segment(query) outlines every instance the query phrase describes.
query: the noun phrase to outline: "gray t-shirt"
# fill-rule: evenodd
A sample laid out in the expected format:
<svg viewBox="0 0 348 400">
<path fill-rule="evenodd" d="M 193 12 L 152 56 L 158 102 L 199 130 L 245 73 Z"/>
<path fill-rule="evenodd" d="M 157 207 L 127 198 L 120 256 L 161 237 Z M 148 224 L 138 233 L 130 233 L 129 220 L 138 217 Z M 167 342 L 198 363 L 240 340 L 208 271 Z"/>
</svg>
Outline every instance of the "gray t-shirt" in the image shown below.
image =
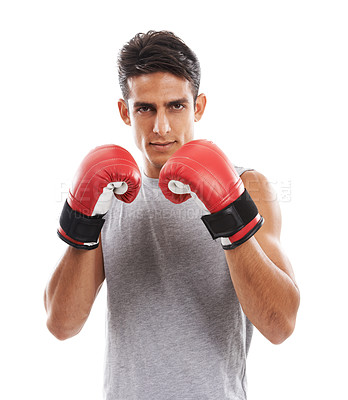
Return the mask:
<svg viewBox="0 0 348 400">
<path fill-rule="evenodd" d="M 127 205 L 115 198 L 102 230 L 102 243 L 107 289 L 107 329 L 104 392 L 106 400 L 246 400 L 246 359 L 252 336 L 252 325 L 243 312 L 233 287 L 223 249 L 218 241 L 213 240 L 200 218 L 204 213 L 192 198 L 180 205 L 172 203 L 164 197 L 158 186 L 158 179 L 152 179 L 143 175 L 141 190 L 133 203 Z M 236 168 L 240 174 L 245 170 Z"/>
</svg>

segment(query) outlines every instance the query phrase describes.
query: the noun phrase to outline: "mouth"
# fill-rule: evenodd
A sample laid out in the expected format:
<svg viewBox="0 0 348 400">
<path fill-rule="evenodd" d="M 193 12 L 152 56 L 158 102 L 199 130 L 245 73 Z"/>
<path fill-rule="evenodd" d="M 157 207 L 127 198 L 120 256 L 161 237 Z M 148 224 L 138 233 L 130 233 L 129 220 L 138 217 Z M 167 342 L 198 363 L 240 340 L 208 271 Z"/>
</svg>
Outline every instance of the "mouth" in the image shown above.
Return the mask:
<svg viewBox="0 0 348 400">
<path fill-rule="evenodd" d="M 150 146 L 154 149 L 158 151 L 164 152 L 168 150 L 174 145 L 176 141 L 167 141 L 165 142 L 150 142 Z"/>
</svg>

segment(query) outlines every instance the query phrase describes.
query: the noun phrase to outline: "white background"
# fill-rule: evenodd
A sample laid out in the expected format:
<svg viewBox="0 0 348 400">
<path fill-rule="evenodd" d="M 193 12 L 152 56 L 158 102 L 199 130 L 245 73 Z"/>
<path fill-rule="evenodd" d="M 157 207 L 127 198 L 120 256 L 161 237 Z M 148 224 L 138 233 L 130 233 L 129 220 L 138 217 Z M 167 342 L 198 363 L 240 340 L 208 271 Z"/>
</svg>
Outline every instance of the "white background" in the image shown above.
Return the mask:
<svg viewBox="0 0 348 400">
<path fill-rule="evenodd" d="M 119 48 L 137 32 L 164 29 L 175 31 L 197 54 L 202 64 L 202 90 L 208 97 L 206 114 L 196 127 L 196 138 L 209 138 L 219 144 L 235 164 L 253 167 L 264 173 L 275 186 L 282 209 L 284 222 L 282 242 L 292 262 L 302 294 L 297 326 L 294 335 L 280 346 L 273 346 L 256 331 L 248 360 L 249 399 L 348 399 L 346 382 L 347 338 L 347 182 L 346 151 L 348 91 L 347 25 L 348 15 L 345 1 L 186 1 L 168 2 L 152 0 L 124 2 L 99 0 L 21 1 L 1 2 L 0 13 L 1 60 L 0 65 L 1 158 L 1 238 L 2 254 L 0 304 L 1 308 L 0 357 L 3 368 L 0 390 L 1 399 L 101 399 L 104 347 L 105 287 L 101 291 L 82 333 L 68 341 L 60 342 L 46 330 L 43 293 L 46 283 L 65 247 L 56 235 L 57 222 L 69 184 L 81 158 L 92 148 L 100 144 L 117 143 L 129 149 L 141 163 L 138 150 L 134 149 L 130 130 L 122 124 L 117 111 L 119 92 L 116 69 L 116 59 Z"/>
</svg>

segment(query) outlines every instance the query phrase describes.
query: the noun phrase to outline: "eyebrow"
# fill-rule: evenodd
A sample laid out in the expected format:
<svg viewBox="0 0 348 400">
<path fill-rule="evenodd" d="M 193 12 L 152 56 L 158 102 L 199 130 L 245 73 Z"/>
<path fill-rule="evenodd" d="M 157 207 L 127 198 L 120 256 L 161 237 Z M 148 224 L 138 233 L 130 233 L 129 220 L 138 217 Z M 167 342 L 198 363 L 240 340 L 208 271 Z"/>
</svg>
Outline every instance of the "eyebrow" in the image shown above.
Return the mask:
<svg viewBox="0 0 348 400">
<path fill-rule="evenodd" d="M 154 104 L 145 102 L 137 101 L 139 102 L 135 102 L 133 105 L 134 108 L 139 107 L 154 107 Z"/>
<path fill-rule="evenodd" d="M 171 106 L 177 104 L 187 103 L 190 101 L 186 98 L 181 98 L 173 101 L 171 101 L 166 104 L 167 106 Z"/>
<path fill-rule="evenodd" d="M 155 108 L 155 104 L 141 101 L 136 101 L 133 106 L 134 108 L 139 107 L 150 107 Z M 177 104 L 187 103 L 189 102 L 187 98 L 179 98 L 181 99 L 174 100 L 167 103 L 165 105 L 170 107 L 171 106 Z"/>
</svg>

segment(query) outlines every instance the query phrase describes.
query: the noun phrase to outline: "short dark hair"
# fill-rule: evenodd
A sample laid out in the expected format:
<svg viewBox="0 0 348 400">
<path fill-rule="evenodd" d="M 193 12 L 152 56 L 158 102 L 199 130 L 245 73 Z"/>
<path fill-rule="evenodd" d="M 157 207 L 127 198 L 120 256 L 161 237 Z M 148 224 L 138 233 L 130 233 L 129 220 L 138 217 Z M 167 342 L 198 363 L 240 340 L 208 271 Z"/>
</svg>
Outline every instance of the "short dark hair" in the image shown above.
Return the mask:
<svg viewBox="0 0 348 400">
<path fill-rule="evenodd" d="M 128 42 L 122 48 L 119 53 L 118 60 L 118 72 L 119 82 L 124 99 L 128 101 L 129 95 L 129 88 L 127 80 L 131 77 L 158 72 L 169 72 L 176 76 L 187 79 L 191 84 L 193 96 L 195 102 L 198 95 L 201 73 L 199 61 L 194 52 L 178 37 L 171 32 L 167 31 L 154 31 L 152 30 L 146 33 L 138 33 Z"/>
</svg>

